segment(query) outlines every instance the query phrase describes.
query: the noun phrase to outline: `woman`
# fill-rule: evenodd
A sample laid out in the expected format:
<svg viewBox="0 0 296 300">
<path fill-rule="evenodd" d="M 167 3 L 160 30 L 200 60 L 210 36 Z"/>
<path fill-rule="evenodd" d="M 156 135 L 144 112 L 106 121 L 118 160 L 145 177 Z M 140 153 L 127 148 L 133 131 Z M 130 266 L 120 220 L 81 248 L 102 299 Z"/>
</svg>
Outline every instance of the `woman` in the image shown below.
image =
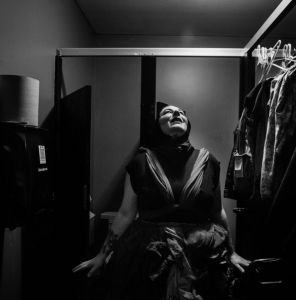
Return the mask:
<svg viewBox="0 0 296 300">
<path fill-rule="evenodd" d="M 232 299 L 231 288 L 233 277 L 233 265 L 243 273 L 243 267 L 251 263 L 235 253 L 231 241 L 226 214 L 222 206 L 219 177 L 220 173 L 219 162 L 205 149 L 195 150 L 188 140 L 191 126 L 183 110 L 173 105 L 163 105 L 152 131 L 149 149 L 145 148 L 128 164 L 125 185 L 123 201 L 101 250 L 97 256 L 75 267 L 73 271 L 89 270 L 88 277 L 93 276 L 104 264 L 106 257 L 113 251 L 106 270 L 110 285 L 106 299 L 143 299 L 156 300 L 165 299 Z M 134 219 L 139 211 L 139 219 Z"/>
</svg>

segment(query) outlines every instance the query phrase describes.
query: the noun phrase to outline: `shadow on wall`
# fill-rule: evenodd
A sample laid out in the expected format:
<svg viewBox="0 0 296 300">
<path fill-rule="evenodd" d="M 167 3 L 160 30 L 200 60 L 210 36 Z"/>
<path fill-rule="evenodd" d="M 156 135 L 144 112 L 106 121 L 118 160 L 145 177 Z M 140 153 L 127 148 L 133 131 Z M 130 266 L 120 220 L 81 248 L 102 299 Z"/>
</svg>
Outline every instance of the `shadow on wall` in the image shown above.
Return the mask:
<svg viewBox="0 0 296 300">
<path fill-rule="evenodd" d="M 0 230 L 0 283 L 2 283 L 2 278 L 3 262 L 3 255 L 4 243 L 4 239 L 5 229 L 3 225 L 1 225 Z"/>
<path fill-rule="evenodd" d="M 100 214 L 108 211 L 117 212 L 120 207 L 123 197 L 125 177 L 126 173 L 125 169 L 126 165 L 130 162 L 132 158 L 136 156 L 139 152 L 139 146 L 140 142 L 138 141 L 132 149 L 130 153 L 122 163 L 118 167 L 117 171 L 110 182 L 113 182 L 101 194 L 101 199 L 96 199 L 95 201 L 100 201 L 104 198 L 104 206 L 100 208 L 100 211 L 96 213 L 94 233 L 94 244 L 90 252 L 95 255 L 99 251 L 102 244 L 107 234 L 108 228 L 108 221 L 100 219 Z"/>
<path fill-rule="evenodd" d="M 47 129 L 52 133 L 52 137 L 54 133 L 55 119 L 55 107 L 53 107 L 50 111 L 49 113 L 42 123 L 40 127 L 43 128 Z M 63 72 L 61 75 L 61 97 L 63 97 L 67 96 L 66 87 Z M 42 100 L 38 100 L 41 102 L 42 102 Z"/>
<path fill-rule="evenodd" d="M 55 260 L 54 251 L 54 230 L 53 217 L 51 212 L 38 215 L 26 226 L 22 228 L 22 240 L 21 238 L 22 246 L 22 295 L 23 299 L 29 299 L 36 300 L 41 298 L 47 300 L 53 299 L 55 292 L 53 279 L 54 277 Z"/>
<path fill-rule="evenodd" d="M 53 230 L 52 213 L 42 214 L 30 221 L 26 226 L 16 228 L 12 231 L 2 225 L 0 230 L 0 299 L 29 299 L 34 300 L 40 299 L 49 300 L 54 299 L 54 263 L 53 240 L 54 242 Z"/>
<path fill-rule="evenodd" d="M 12 230 L 8 229 L 3 223 L 4 218 L 3 214 L 7 214 L 10 199 L 4 194 L 6 189 L 2 187 L 0 197 L 3 205 L 0 211 L 0 299 L 49 299 L 53 299 L 54 254 L 53 249 L 54 241 L 53 218 L 51 210 L 45 211 L 38 214 L 33 218 L 29 219 L 26 224 L 20 227 L 18 226 Z M 40 127 L 48 129 L 53 135 L 53 120 L 54 114 L 52 109 L 46 119 Z M 4 179 L 7 174 L 2 174 Z"/>
</svg>

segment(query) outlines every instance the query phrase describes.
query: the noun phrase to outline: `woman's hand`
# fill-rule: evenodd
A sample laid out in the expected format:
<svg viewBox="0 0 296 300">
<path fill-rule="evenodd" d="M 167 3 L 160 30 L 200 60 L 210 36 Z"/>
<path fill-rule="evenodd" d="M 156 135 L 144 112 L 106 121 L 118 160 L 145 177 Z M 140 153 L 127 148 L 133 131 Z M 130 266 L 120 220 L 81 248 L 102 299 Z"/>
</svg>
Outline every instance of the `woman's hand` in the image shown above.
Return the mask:
<svg viewBox="0 0 296 300">
<path fill-rule="evenodd" d="M 83 262 L 74 268 L 72 269 L 73 273 L 79 272 L 85 270 L 90 270 L 87 275 L 87 277 L 90 277 L 94 275 L 95 274 L 99 274 L 99 271 L 100 269 L 103 265 L 105 261 L 105 256 L 97 255 L 97 256 L 90 260 Z"/>
<path fill-rule="evenodd" d="M 246 267 L 252 262 L 250 261 L 245 259 L 238 255 L 237 253 L 233 252 L 234 253 L 230 256 L 230 260 L 233 265 L 238 269 L 239 269 L 239 271 L 243 273 L 244 271 L 243 267 L 242 266 Z"/>
</svg>

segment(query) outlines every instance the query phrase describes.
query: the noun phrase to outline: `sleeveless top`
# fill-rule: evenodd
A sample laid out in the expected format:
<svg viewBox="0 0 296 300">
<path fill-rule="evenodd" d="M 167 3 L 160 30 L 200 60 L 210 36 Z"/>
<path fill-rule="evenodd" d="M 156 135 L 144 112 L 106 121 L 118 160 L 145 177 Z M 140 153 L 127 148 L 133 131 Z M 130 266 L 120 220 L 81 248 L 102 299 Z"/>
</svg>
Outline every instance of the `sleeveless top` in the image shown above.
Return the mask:
<svg viewBox="0 0 296 300">
<path fill-rule="evenodd" d="M 147 162 L 147 152 L 139 154 L 125 167 L 130 176 L 131 184 L 134 191 L 138 196 L 139 217 L 144 220 L 159 222 L 170 222 L 193 223 L 203 222 L 208 219 L 210 210 L 215 197 L 221 197 L 220 192 L 219 178 L 220 174 L 220 164 L 213 155 L 209 154 L 204 165 L 201 185 L 196 197 L 190 197 L 184 201 L 180 201 L 184 187 L 191 177 L 191 174 L 195 164 L 200 156 L 200 150 L 193 149 L 186 159 L 173 161 L 155 149 L 153 152 L 157 158 L 168 180 L 172 190 L 173 197 L 169 200 L 164 197 L 151 172 L 151 165 L 149 168 L 149 159 Z"/>
</svg>

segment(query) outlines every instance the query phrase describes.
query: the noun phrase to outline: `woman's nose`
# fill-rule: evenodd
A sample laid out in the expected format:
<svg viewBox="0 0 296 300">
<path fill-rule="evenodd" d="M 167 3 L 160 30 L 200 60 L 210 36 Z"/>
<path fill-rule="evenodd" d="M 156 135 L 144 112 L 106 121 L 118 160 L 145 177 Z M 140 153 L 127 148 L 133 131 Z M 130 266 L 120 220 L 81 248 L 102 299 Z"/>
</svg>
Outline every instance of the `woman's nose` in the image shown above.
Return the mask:
<svg viewBox="0 0 296 300">
<path fill-rule="evenodd" d="M 173 116 L 178 115 L 180 115 L 180 112 L 176 110 L 176 111 L 173 112 Z"/>
</svg>

